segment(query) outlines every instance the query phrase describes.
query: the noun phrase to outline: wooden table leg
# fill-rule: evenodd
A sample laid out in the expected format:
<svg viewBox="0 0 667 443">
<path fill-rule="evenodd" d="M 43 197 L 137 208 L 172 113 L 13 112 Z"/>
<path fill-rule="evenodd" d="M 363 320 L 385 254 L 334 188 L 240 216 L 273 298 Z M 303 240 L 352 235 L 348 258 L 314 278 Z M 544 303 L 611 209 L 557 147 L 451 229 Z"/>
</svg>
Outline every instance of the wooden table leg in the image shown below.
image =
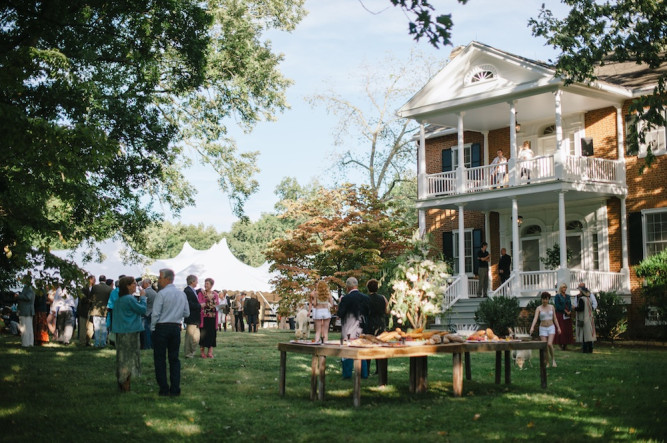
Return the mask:
<svg viewBox="0 0 667 443">
<path fill-rule="evenodd" d="M 539 353 L 540 359 L 540 369 L 541 385 L 542 389 L 547 387 L 547 382 L 546 359 L 546 348 L 541 348 Z"/>
<path fill-rule="evenodd" d="M 511 384 L 511 359 L 510 350 L 504 351 L 505 374 L 505 384 Z"/>
<path fill-rule="evenodd" d="M 409 360 L 409 391 L 410 393 L 414 393 L 416 389 L 416 361 L 414 357 L 410 357 Z"/>
<path fill-rule="evenodd" d="M 502 366 L 502 355 L 501 351 L 496 351 L 496 355 L 495 376 L 495 383 L 500 385 Z"/>
<path fill-rule="evenodd" d="M 388 381 L 388 359 L 377 359 L 378 375 L 378 385 L 382 386 L 386 385 Z"/>
<path fill-rule="evenodd" d="M 325 387 L 326 365 L 326 356 L 319 356 L 318 368 L 319 372 L 319 379 L 318 400 L 323 401 L 325 397 Z"/>
<path fill-rule="evenodd" d="M 354 359 L 354 373 L 353 377 L 354 379 L 354 383 L 353 402 L 355 407 L 359 407 L 360 405 L 361 376 L 362 361 L 358 359 Z"/>
<path fill-rule="evenodd" d="M 471 359 L 470 352 L 465 352 L 464 354 L 465 364 L 465 368 L 466 380 L 471 380 Z"/>
<path fill-rule="evenodd" d="M 285 389 L 286 367 L 286 351 L 280 351 L 280 360 L 279 383 L 279 395 L 284 397 L 285 393 Z"/>
<path fill-rule="evenodd" d="M 427 379 L 428 365 L 427 366 L 428 359 L 427 355 L 422 357 L 416 357 L 416 368 L 415 391 L 418 393 L 423 393 L 427 391 L 428 385 Z"/>
<path fill-rule="evenodd" d="M 463 374 L 461 353 L 453 353 L 453 389 L 455 397 L 461 397 L 462 393 L 463 381 Z"/>
<path fill-rule="evenodd" d="M 318 370 L 318 363 L 319 357 L 313 354 L 311 362 L 311 384 L 310 397 L 311 401 L 317 399 L 317 387 L 319 371 Z"/>
</svg>

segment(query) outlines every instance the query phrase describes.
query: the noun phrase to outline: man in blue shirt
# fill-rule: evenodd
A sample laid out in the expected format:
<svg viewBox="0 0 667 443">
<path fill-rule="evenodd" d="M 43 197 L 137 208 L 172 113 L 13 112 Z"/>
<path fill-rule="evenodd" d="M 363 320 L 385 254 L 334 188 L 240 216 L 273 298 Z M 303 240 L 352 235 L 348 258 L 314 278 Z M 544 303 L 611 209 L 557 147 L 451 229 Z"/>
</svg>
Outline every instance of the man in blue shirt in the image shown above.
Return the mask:
<svg viewBox="0 0 667 443">
<path fill-rule="evenodd" d="M 183 318 L 189 316 L 190 312 L 185 293 L 174 286 L 174 271 L 170 269 L 161 269 L 158 284 L 159 291 L 154 301 L 151 319 L 151 330 L 153 331 L 154 361 L 156 380 L 159 385 L 159 396 L 177 396 L 181 394 L 180 383 L 180 361 L 178 357 L 180 345 L 180 335 Z M 170 378 L 168 383 L 166 373 L 166 362 L 167 352 L 169 360 Z"/>
</svg>

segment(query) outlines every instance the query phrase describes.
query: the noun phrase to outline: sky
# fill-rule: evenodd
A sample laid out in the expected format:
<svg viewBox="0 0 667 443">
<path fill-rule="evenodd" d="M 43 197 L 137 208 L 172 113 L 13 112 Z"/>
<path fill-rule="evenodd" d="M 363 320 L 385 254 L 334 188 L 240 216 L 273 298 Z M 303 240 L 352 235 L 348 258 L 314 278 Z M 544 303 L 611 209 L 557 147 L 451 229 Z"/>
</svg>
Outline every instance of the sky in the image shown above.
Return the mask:
<svg viewBox="0 0 667 443">
<path fill-rule="evenodd" d="M 250 134 L 245 134 L 230 123 L 230 135 L 236 140 L 239 151 L 260 151 L 258 165 L 261 171 L 256 177 L 260 186 L 259 191 L 251 196 L 245 206 L 246 215 L 255 222 L 264 213 L 272 212 L 277 199 L 274 190 L 284 177 L 295 177 L 302 186 L 316 180 L 325 185 L 331 182 L 332 154 L 335 150 L 333 133 L 339 117 L 328 114 L 324 106 L 311 106 L 305 99 L 310 96 L 332 90 L 351 100 L 363 100 L 360 77 L 365 65 L 377 66 L 378 71 L 382 70 L 388 56 L 404 60 L 415 47 L 428 57 L 446 61 L 453 47 L 467 44 L 474 40 L 517 55 L 543 61 L 554 60 L 558 55 L 552 48 L 545 46 L 545 41 L 532 36 L 527 24 L 530 17 L 536 17 L 543 3 L 561 18 L 567 13 L 567 8 L 555 0 L 469 0 L 465 6 L 453 0 L 431 0 L 438 14 L 451 13 L 453 22 L 452 45 L 435 49 L 425 40 L 416 43 L 408 33 L 409 18 L 398 8 L 394 8 L 388 0 L 306 0 L 306 9 L 310 12 L 292 33 L 272 32 L 267 35 L 274 51 L 285 56 L 280 71 L 294 83 L 286 92 L 289 109 L 278 115 L 275 122 L 260 122 Z M 219 190 L 214 172 L 195 162 L 185 175 L 198 192 L 195 197 L 196 207 L 185 208 L 179 219 L 167 218 L 174 223 L 213 225 L 219 232 L 229 232 L 237 218 L 233 215 L 228 197 Z"/>
</svg>

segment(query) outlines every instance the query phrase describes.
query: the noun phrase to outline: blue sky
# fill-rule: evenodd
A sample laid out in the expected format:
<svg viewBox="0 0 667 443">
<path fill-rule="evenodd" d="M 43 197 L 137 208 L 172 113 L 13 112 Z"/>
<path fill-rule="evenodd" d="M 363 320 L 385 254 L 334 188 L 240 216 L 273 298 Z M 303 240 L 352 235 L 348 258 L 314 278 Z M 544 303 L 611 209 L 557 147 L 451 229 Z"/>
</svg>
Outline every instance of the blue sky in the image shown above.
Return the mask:
<svg viewBox="0 0 667 443">
<path fill-rule="evenodd" d="M 315 179 L 327 185 L 333 172 L 329 170 L 334 149 L 333 132 L 338 120 L 335 115 L 328 115 L 324 107 L 312 107 L 304 98 L 332 89 L 353 100 L 362 100 L 360 77 L 364 64 L 381 66 L 387 57 L 406 58 L 415 47 L 429 57 L 447 60 L 452 46 L 435 49 L 426 41 L 415 43 L 408 34 L 408 18 L 397 8 L 392 7 L 389 0 L 363 0 L 363 7 L 361 0 L 308 0 L 305 8 L 310 12 L 293 33 L 273 33 L 269 35 L 274 51 L 285 55 L 280 71 L 294 82 L 286 94 L 291 108 L 278 116 L 276 122 L 261 122 L 251 134 L 244 134 L 229 124 L 240 151 L 261 151 L 258 163 L 261 171 L 257 176 L 260 186 L 259 192 L 253 195 L 246 204 L 246 214 L 255 221 L 265 212 L 271 212 L 276 201 L 275 186 L 286 176 L 294 177 L 303 185 Z M 544 45 L 544 40 L 532 37 L 527 21 L 531 17 L 536 17 L 542 2 L 561 17 L 568 11 L 558 0 L 470 0 L 463 6 L 454 1 L 432 0 L 437 13 L 451 13 L 454 24 L 452 39 L 454 46 L 465 45 L 474 40 L 524 57 L 546 61 L 558 56 L 554 50 Z M 196 208 L 185 208 L 180 217 L 181 223 L 211 225 L 220 231 L 229 231 L 236 219 L 232 214 L 227 196 L 218 190 L 215 174 L 197 163 L 185 174 L 197 189 Z"/>
</svg>

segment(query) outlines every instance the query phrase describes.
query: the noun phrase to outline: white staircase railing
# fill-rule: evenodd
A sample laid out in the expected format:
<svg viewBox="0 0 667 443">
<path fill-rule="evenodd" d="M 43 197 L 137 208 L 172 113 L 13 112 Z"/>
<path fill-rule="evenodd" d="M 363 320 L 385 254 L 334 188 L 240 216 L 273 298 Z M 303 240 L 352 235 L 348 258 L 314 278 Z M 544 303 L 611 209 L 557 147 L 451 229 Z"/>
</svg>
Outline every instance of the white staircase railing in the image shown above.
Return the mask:
<svg viewBox="0 0 667 443">
<path fill-rule="evenodd" d="M 457 275 L 449 285 L 445 291 L 444 296 L 443 294 L 442 312 L 444 312 L 451 308 L 462 296 L 464 292 L 465 288 L 463 287 L 466 279 L 464 279 Z"/>
<path fill-rule="evenodd" d="M 489 291 L 489 297 L 491 298 L 499 296 L 511 297 L 515 293 L 514 288 L 519 280 L 516 273 L 513 273 L 508 280 L 507 280 L 502 284 L 494 291 Z"/>
</svg>

